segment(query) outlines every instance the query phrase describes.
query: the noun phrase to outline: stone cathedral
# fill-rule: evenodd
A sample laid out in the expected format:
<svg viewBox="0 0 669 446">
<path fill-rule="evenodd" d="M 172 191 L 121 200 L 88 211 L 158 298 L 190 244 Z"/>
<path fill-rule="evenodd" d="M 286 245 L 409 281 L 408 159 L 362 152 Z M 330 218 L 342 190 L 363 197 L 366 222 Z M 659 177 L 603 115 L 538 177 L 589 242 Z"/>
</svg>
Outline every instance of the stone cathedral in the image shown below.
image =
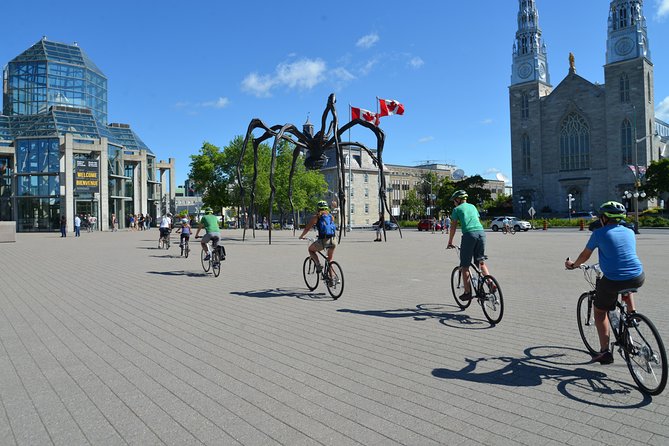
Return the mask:
<svg viewBox="0 0 669 446">
<path fill-rule="evenodd" d="M 577 73 L 577 58 L 572 54 L 564 55 L 564 66 L 568 73 L 555 88 L 551 83 L 547 50 L 539 23 L 539 17 L 535 0 L 519 0 L 518 27 L 514 43 L 511 82 L 509 89 L 514 208 L 520 210 L 520 197 L 524 197 L 524 210 L 532 206 L 538 212 L 568 215 L 570 193 L 572 211 L 593 210 L 606 200 L 622 201 L 631 210 L 633 204 L 623 198 L 624 192 L 634 190 L 638 172 L 644 172 L 647 165 L 659 158 L 669 130 L 669 125 L 655 118 L 654 77 L 646 20 L 643 13 L 643 0 L 611 0 L 608 11 L 602 11 L 602 27 L 607 13 L 608 35 L 606 45 L 605 84 L 591 83 Z M 641 199 L 638 206 L 644 210 L 650 203 Z"/>
</svg>

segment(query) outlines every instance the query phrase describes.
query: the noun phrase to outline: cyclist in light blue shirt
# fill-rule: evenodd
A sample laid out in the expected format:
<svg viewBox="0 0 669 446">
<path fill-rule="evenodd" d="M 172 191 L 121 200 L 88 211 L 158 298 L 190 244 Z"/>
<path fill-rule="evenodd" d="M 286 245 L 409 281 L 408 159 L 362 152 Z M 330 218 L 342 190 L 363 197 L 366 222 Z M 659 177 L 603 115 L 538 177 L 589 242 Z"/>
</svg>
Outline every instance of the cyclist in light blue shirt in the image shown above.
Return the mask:
<svg viewBox="0 0 669 446">
<path fill-rule="evenodd" d="M 616 301 L 620 290 L 642 287 L 645 279 L 642 265 L 636 253 L 636 243 L 634 231 L 619 223 L 626 215 L 626 209 L 622 204 L 614 201 L 610 201 L 601 205 L 599 211 L 599 217 L 602 227 L 593 231 L 590 238 L 585 247 L 573 263 L 568 258 L 564 265 L 568 269 L 577 268 L 588 260 L 595 249 L 598 249 L 600 267 L 603 274 L 596 287 L 596 294 L 594 302 L 595 312 L 594 316 L 600 342 L 601 351 L 592 360 L 606 365 L 613 362 L 613 356 L 609 349 L 610 336 L 608 318 L 608 311 L 615 310 Z M 631 293 L 623 295 L 623 300 L 631 313 L 635 311 L 634 301 Z"/>
</svg>

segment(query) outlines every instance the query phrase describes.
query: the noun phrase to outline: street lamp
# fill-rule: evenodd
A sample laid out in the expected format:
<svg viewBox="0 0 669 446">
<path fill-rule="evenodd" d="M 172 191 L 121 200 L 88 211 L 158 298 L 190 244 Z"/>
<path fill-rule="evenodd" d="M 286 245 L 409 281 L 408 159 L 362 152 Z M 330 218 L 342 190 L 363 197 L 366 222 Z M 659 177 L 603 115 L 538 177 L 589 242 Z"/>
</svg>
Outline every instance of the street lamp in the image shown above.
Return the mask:
<svg viewBox="0 0 669 446">
<path fill-rule="evenodd" d="M 568 205 L 569 219 L 570 220 L 571 220 L 572 210 L 572 204 L 575 200 L 574 196 L 570 193 L 567 196 Z"/>
<path fill-rule="evenodd" d="M 634 229 L 635 233 L 639 233 L 638 229 L 639 223 L 639 215 L 638 202 L 639 198 L 643 199 L 646 197 L 646 193 L 642 191 L 639 193 L 637 181 L 635 183 L 635 188 L 633 192 L 627 191 L 624 192 L 624 198 L 631 199 L 633 198 L 633 202 L 635 217 Z"/>
</svg>

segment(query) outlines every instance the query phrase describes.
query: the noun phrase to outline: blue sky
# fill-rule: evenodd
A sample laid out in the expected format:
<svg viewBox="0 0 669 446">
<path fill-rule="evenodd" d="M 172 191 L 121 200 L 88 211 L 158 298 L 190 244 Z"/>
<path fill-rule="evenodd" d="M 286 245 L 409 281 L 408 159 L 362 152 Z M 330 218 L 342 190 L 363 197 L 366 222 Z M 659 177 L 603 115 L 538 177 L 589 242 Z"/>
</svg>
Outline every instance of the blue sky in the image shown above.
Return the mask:
<svg viewBox="0 0 669 446">
<path fill-rule="evenodd" d="M 474 2 L 430 1 L 339 2 L 285 1 L 236 2 L 220 0 L 179 1 L 119 0 L 112 2 L 32 0 L 28 11 L 24 2 L 2 2 L 3 27 L 0 63 L 4 64 L 46 35 L 49 40 L 68 43 L 77 42 L 109 79 L 109 122 L 128 122 L 160 159 L 176 158 L 178 184 L 182 184 L 189 170 L 189 155 L 197 153 L 204 140 L 222 147 L 237 135 L 243 135 L 251 118 L 258 117 L 269 125 L 291 123 L 301 126 L 309 113 L 317 127 L 329 93 L 336 93 L 340 123 L 348 122 L 348 105 L 376 110 L 376 96 L 403 102 L 406 115 L 385 117 L 380 123 L 386 134 L 385 163 L 413 165 L 429 160 L 458 165 L 469 175 L 480 174 L 493 179 L 498 172 L 511 177 L 508 98 L 512 47 L 517 26 L 518 0 L 482 0 Z M 549 70 L 554 87 L 568 74 L 568 52 L 575 53 L 577 73 L 590 81 L 603 83 L 608 0 L 537 0 L 542 31 L 548 47 Z M 651 55 L 655 68 L 655 98 L 659 117 L 669 121 L 669 45 L 662 44 L 669 34 L 669 0 L 645 0 L 643 10 L 648 21 Z M 351 139 L 373 144 L 372 135 L 366 128 L 353 129 Z"/>
</svg>

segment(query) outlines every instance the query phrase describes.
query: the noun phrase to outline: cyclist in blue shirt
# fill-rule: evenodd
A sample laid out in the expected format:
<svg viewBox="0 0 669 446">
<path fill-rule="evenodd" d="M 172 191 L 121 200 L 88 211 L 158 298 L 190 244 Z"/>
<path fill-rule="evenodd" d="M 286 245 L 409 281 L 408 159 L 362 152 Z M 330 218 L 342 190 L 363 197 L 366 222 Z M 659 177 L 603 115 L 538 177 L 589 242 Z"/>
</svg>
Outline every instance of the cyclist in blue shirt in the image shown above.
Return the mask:
<svg viewBox="0 0 669 446">
<path fill-rule="evenodd" d="M 320 273 L 322 269 L 317 253 L 318 251 L 327 250 L 327 258 L 330 263 L 332 261 L 334 252 L 336 247 L 335 227 L 333 218 L 329 211 L 329 207 L 326 201 L 322 200 L 317 203 L 318 211 L 310 220 L 306 225 L 299 239 L 304 239 L 307 233 L 315 226 L 318 228 L 318 239 L 310 245 L 308 249 L 309 254 L 316 266 L 317 272 Z M 330 230 L 330 233 L 325 233 L 326 230 Z"/>
<path fill-rule="evenodd" d="M 601 347 L 600 353 L 593 358 L 593 362 L 599 362 L 603 364 L 609 364 L 613 362 L 613 356 L 609 349 L 610 333 L 608 319 L 608 311 L 614 310 L 618 295 L 620 290 L 642 287 L 645 277 L 642 265 L 636 253 L 636 242 L 634 232 L 620 222 L 626 215 L 626 209 L 622 204 L 614 201 L 608 201 L 599 207 L 599 217 L 602 227 L 593 231 L 590 238 L 585 247 L 573 263 L 568 258 L 564 265 L 568 269 L 577 268 L 588 260 L 595 249 L 599 250 L 599 261 L 603 276 L 597 284 L 594 304 L 595 310 L 594 316 Z M 623 296 L 623 300 L 626 304 L 630 312 L 634 312 L 635 308 L 632 293 Z"/>
</svg>

